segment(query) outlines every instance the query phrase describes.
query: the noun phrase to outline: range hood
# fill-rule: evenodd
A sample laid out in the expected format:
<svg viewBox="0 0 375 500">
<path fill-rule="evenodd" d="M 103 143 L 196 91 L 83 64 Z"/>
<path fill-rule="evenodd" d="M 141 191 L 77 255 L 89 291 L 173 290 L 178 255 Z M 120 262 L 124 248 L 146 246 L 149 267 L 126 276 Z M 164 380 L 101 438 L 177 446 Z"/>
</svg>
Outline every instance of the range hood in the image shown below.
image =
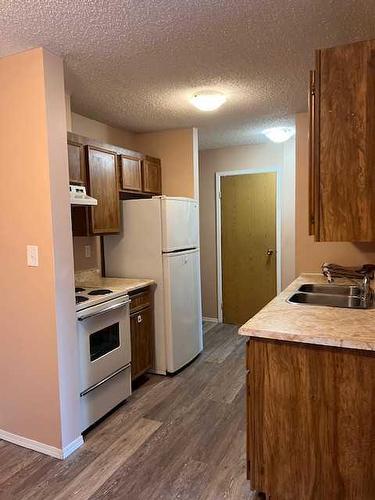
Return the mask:
<svg viewBox="0 0 375 500">
<path fill-rule="evenodd" d="M 97 200 L 94 198 L 86 194 L 86 188 L 83 186 L 74 185 L 70 185 L 70 201 L 71 205 L 97 206 Z"/>
</svg>

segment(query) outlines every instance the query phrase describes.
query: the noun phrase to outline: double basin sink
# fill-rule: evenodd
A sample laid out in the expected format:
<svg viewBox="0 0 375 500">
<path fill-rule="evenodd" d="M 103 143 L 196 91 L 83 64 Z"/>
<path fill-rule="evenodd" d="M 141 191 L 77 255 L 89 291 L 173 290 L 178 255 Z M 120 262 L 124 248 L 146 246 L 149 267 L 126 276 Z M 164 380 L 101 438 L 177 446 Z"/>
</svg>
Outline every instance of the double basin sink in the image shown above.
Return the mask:
<svg viewBox="0 0 375 500">
<path fill-rule="evenodd" d="M 366 300 L 363 296 L 362 289 L 358 286 L 353 285 L 311 284 L 304 284 L 299 287 L 297 291 L 287 300 L 289 303 L 320 306 L 325 306 L 345 308 L 362 309 L 366 309 L 372 307 L 372 294 Z"/>
</svg>

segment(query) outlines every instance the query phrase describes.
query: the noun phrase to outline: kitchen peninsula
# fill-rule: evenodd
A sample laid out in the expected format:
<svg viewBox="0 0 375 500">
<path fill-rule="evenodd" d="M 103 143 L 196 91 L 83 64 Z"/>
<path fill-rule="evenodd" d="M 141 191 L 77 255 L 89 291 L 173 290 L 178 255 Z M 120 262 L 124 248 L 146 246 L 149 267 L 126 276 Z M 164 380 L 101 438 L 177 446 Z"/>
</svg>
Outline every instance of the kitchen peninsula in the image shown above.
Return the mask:
<svg viewBox="0 0 375 500">
<path fill-rule="evenodd" d="M 324 283 L 324 278 L 317 274 L 303 274 L 240 329 L 240 334 L 250 337 L 247 346 L 247 429 L 248 475 L 252 488 L 264 493 L 272 499 L 302 498 L 306 500 L 320 498 L 369 500 L 375 496 L 375 309 L 347 309 L 287 303 L 287 299 L 304 283 Z M 337 284 L 346 284 L 345 280 L 339 279 Z"/>
</svg>

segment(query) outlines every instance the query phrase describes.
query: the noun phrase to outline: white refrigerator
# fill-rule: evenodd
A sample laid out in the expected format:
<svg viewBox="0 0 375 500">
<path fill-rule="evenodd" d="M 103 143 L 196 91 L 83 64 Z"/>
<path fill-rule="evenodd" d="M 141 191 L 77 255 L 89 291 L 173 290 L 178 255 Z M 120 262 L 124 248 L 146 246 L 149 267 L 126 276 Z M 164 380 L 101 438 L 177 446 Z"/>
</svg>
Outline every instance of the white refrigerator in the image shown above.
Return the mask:
<svg viewBox="0 0 375 500">
<path fill-rule="evenodd" d="M 147 278 L 154 279 L 156 283 L 155 296 L 155 353 L 154 372 L 159 374 L 174 373 L 195 358 L 203 350 L 200 273 L 199 240 L 199 211 L 197 201 L 193 199 L 161 196 L 147 199 L 128 200 L 121 202 L 121 235 L 104 236 L 104 250 L 106 275 L 112 277 Z"/>
</svg>

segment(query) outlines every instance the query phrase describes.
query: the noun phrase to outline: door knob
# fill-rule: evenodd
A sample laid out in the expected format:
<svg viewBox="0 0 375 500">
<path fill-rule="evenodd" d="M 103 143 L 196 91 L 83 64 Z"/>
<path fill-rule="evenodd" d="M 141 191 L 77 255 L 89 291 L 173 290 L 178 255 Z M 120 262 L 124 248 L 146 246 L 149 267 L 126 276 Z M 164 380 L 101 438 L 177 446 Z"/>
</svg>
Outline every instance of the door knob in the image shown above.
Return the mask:
<svg viewBox="0 0 375 500">
<path fill-rule="evenodd" d="M 274 250 L 272 249 L 267 249 L 266 255 L 267 254 L 268 256 L 272 256 L 274 252 Z"/>
</svg>

